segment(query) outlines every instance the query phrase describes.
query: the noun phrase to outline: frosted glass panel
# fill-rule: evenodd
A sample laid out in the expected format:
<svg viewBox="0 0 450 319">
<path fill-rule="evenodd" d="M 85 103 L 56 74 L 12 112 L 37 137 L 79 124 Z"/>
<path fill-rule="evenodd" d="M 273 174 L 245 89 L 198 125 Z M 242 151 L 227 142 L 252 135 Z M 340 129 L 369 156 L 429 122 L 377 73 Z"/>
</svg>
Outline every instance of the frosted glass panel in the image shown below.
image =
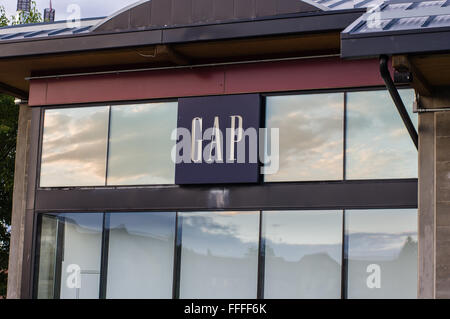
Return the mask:
<svg viewBox="0 0 450 319">
<path fill-rule="evenodd" d="M 55 274 L 56 266 L 55 268 L 57 245 L 57 228 L 58 222 L 56 216 L 51 216 L 43 215 L 41 221 L 39 256 L 38 286 L 37 299 L 53 299 L 54 297 Z"/>
<path fill-rule="evenodd" d="M 348 245 L 348 289 L 348 298 L 380 299 L 417 298 L 417 209 L 405 209 L 401 210 L 380 210 L 346 211 L 346 238 Z"/>
<path fill-rule="evenodd" d="M 63 254 L 63 258 L 61 270 L 61 282 L 60 299 L 99 299 L 100 271 L 102 232 L 103 214 L 95 213 L 96 214 L 87 213 L 85 214 L 67 214 L 63 215 L 64 224 Z"/>
<path fill-rule="evenodd" d="M 111 123 L 108 177 L 108 185 L 129 185 L 174 184 L 175 165 L 171 158 L 171 151 L 176 142 L 171 140 L 172 131 L 177 128 L 177 111 L 178 103 L 157 103 L 111 106 Z"/>
<path fill-rule="evenodd" d="M 105 186 L 108 126 L 109 107 L 84 107 L 86 108 L 54 109 L 45 111 L 40 182 L 41 187 Z"/>
<path fill-rule="evenodd" d="M 229 299 L 252 299 L 257 297 L 258 250 L 259 232 L 259 212 L 204 212 L 200 213 L 180 213 L 182 226 L 182 245 L 181 268 L 180 297 L 186 299 L 199 298 L 214 299 L 218 298 Z"/>
<path fill-rule="evenodd" d="M 371 179 L 418 178 L 418 157 L 417 150 L 402 121 L 400 116 L 387 91 L 375 91 L 371 92 L 360 92 L 348 93 L 347 116 L 347 179 Z M 399 90 L 400 94 L 417 130 L 417 114 L 412 114 L 412 107 L 414 99 L 414 90 Z"/>
<path fill-rule="evenodd" d="M 129 298 L 156 299 L 161 298 L 168 299 L 172 298 L 173 267 L 176 213 L 119 213 L 110 215 L 109 255 L 108 264 L 107 298 Z"/>
<path fill-rule="evenodd" d="M 343 132 L 344 96 L 341 92 L 333 94 L 293 95 L 284 96 L 266 97 L 266 128 L 280 128 L 280 149 L 279 160 L 280 168 L 277 174 L 265 176 L 265 182 L 302 181 L 338 180 L 343 179 Z"/>
<path fill-rule="evenodd" d="M 264 297 L 268 299 L 318 299 L 323 298 L 332 299 L 341 297 L 342 229 L 342 211 L 286 211 L 284 212 L 263 212 L 263 235 L 265 239 L 265 282 Z"/>
</svg>

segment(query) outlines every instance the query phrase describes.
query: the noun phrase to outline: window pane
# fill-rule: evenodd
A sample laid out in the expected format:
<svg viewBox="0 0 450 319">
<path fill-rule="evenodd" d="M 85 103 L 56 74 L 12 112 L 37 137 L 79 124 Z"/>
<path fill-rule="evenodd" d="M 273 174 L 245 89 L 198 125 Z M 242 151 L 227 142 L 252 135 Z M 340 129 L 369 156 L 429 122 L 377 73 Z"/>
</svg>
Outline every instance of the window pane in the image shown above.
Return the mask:
<svg viewBox="0 0 450 319">
<path fill-rule="evenodd" d="M 348 246 L 348 298 L 366 298 L 370 299 L 383 298 L 417 298 L 417 209 L 406 209 L 402 210 L 346 211 L 346 238 Z"/>
<path fill-rule="evenodd" d="M 263 221 L 265 244 L 265 282 L 264 297 L 268 299 L 280 298 L 285 299 L 289 298 L 296 299 L 316 299 L 323 298 L 332 299 L 341 297 L 342 234 L 342 211 L 291 211 L 289 212 L 263 212 Z"/>
<path fill-rule="evenodd" d="M 172 131 L 177 127 L 177 102 L 172 103 L 158 103 L 112 106 L 111 111 L 110 145 L 108 166 L 108 185 L 174 184 L 175 165 L 171 158 L 171 151 L 176 142 L 171 140 Z"/>
<path fill-rule="evenodd" d="M 280 168 L 278 173 L 265 176 L 265 182 L 300 181 L 329 180 L 341 180 L 343 176 L 343 128 L 344 100 L 342 92 L 334 94 L 295 95 L 287 96 L 267 97 L 266 122 L 267 128 L 280 128 L 280 151 L 279 158 Z"/>
<path fill-rule="evenodd" d="M 56 216 L 49 216 L 43 215 L 41 221 L 41 225 L 39 254 L 38 286 L 38 292 L 37 299 L 53 299 L 54 297 L 55 274 L 56 266 L 55 268 L 56 257 L 57 235 L 57 226 L 58 224 Z"/>
<path fill-rule="evenodd" d="M 199 298 L 214 299 L 219 298 L 252 299 L 257 297 L 258 250 L 259 238 L 259 212 L 206 212 L 201 213 L 184 213 L 180 214 L 182 226 L 182 245 L 181 268 L 180 297 L 184 299 Z"/>
<path fill-rule="evenodd" d="M 384 91 L 374 91 L 370 92 L 360 92 L 348 93 L 347 116 L 347 179 L 415 178 L 418 176 L 418 158 L 417 151 L 388 92 Z M 403 101 L 408 109 L 417 128 L 417 115 L 411 113 L 414 96 L 414 90 L 400 90 Z"/>
<path fill-rule="evenodd" d="M 103 214 L 97 213 L 86 213 L 84 214 L 67 214 L 63 215 L 64 225 L 64 236 L 62 249 L 63 253 L 63 257 L 61 271 L 61 299 L 99 299 L 100 271 L 102 236 Z M 78 268 L 81 271 L 77 273 Z"/>
<path fill-rule="evenodd" d="M 175 225 L 176 213 L 121 213 L 110 215 L 110 225 L 108 263 L 107 298 L 139 298 L 152 299 L 161 298 L 168 299 L 172 298 Z"/>
<path fill-rule="evenodd" d="M 45 111 L 40 187 L 47 187 L 90 186 L 105 186 L 105 181 L 109 107 L 86 107 L 86 108 L 54 109 Z"/>
</svg>

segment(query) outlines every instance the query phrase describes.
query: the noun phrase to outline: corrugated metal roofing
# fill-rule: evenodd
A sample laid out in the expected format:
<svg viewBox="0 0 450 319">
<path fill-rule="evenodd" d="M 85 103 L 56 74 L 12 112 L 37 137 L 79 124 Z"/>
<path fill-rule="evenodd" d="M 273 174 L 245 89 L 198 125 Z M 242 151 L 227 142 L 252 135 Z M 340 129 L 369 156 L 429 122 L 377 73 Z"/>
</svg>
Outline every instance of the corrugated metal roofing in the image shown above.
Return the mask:
<svg viewBox="0 0 450 319">
<path fill-rule="evenodd" d="M 72 35 L 84 33 L 88 33 L 91 29 L 91 28 L 104 19 L 103 17 L 99 18 L 90 18 L 81 20 L 78 26 L 74 27 L 72 21 L 61 21 L 50 23 L 41 23 L 15 26 L 11 26 L 0 28 L 0 41 L 11 40 L 39 38 L 66 35 Z"/>
<path fill-rule="evenodd" d="M 395 31 L 414 30 L 418 31 L 425 29 L 440 27 L 450 27 L 450 0 L 427 0 L 423 1 L 401 0 L 392 0 L 380 4 L 367 12 L 358 19 L 343 31 L 343 35 L 351 36 L 360 34 L 365 35 L 372 33 L 383 33 Z"/>
</svg>

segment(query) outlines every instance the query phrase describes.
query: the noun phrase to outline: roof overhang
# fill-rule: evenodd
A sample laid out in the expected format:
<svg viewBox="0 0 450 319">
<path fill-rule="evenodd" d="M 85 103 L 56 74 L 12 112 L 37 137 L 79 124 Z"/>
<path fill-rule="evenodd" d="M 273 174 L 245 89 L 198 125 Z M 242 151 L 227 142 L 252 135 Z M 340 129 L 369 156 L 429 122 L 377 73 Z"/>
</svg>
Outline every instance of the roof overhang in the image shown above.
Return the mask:
<svg viewBox="0 0 450 319">
<path fill-rule="evenodd" d="M 346 58 L 360 58 L 384 55 L 428 53 L 428 54 L 450 51 L 450 1 L 442 0 L 390 0 L 373 8 L 356 20 L 343 31 L 341 37 L 341 57 Z"/>
<path fill-rule="evenodd" d="M 133 31 L 112 32 L 90 33 L 39 38 L 27 38 L 16 40 L 10 40 L 0 41 L 0 59 L 5 58 L 80 52 L 97 50 L 114 49 L 162 44 L 173 44 L 191 42 L 225 40 L 267 36 L 284 35 L 304 33 L 318 33 L 330 31 L 341 31 L 363 13 L 365 9 L 352 9 L 350 10 L 341 10 L 320 12 L 302 13 L 256 19 L 235 21 L 231 22 L 171 27 L 153 28 L 145 30 Z"/>
<path fill-rule="evenodd" d="M 29 87 L 26 77 L 38 75 L 60 74 L 71 72 L 111 69 L 127 69 L 133 67 L 152 67 L 211 62 L 221 62 L 251 59 L 327 54 L 339 54 L 340 32 L 363 13 L 364 9 L 325 11 L 289 14 L 253 19 L 248 19 L 229 22 L 155 28 L 136 31 L 102 32 L 81 34 L 0 41 L 0 82 L 3 86 L 27 93 Z"/>
</svg>

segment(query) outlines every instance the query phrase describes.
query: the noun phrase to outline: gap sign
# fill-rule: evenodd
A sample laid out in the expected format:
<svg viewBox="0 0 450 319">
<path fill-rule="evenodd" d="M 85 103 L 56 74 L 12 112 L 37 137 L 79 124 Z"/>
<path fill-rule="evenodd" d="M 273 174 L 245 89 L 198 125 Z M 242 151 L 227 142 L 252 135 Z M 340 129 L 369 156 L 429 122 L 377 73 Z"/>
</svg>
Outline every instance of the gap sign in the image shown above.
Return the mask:
<svg viewBox="0 0 450 319">
<path fill-rule="evenodd" d="M 258 183 L 260 174 L 258 158 L 259 146 L 259 138 L 258 133 L 261 123 L 261 98 L 259 94 L 247 94 L 243 95 L 213 96 L 206 97 L 179 98 L 178 115 L 177 146 L 175 151 L 176 167 L 175 183 L 179 185 L 194 184 L 245 183 Z"/>
</svg>

